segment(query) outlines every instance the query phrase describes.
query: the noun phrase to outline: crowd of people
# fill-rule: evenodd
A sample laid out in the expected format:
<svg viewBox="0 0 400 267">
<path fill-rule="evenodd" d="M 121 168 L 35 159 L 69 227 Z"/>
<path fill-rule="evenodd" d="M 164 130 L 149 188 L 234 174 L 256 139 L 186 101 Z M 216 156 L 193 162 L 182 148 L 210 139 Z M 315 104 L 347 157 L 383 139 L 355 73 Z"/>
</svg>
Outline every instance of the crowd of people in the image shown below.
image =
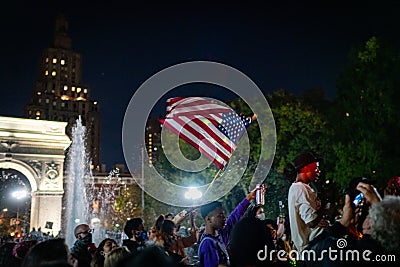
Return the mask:
<svg viewBox="0 0 400 267">
<path fill-rule="evenodd" d="M 392 177 L 382 196 L 370 181 L 362 177 L 354 178 L 347 191 L 342 212 L 333 223 L 324 217 L 324 208 L 312 184 L 318 180 L 320 173 L 319 164 L 320 160 L 311 153 L 305 153 L 297 156 L 293 161 L 291 167 L 294 180 L 288 192 L 288 220 L 281 216 L 277 218 L 266 218 L 264 210 L 265 206 L 255 202 L 257 188 L 249 192 L 230 214 L 226 217 L 222 202 L 214 201 L 192 210 L 184 210 L 177 214 L 159 214 L 147 232 L 142 218 L 134 218 L 127 221 L 124 226 L 125 238 L 120 245 L 114 238 L 106 238 L 98 244 L 92 242 L 92 230 L 88 224 L 80 224 L 76 226 L 73 233 L 67 233 L 75 236 L 75 243 L 69 248 L 62 237 L 46 237 L 39 231 L 33 230 L 27 239 L 16 242 L 8 242 L 2 245 L 0 251 L 0 266 L 31 267 L 47 266 L 102 267 L 147 266 L 193 266 L 206 267 L 295 266 L 399 266 L 400 258 L 397 249 L 400 245 L 400 177 Z M 195 219 L 198 215 L 203 219 L 198 228 Z M 189 228 L 182 225 L 186 220 Z"/>
</svg>

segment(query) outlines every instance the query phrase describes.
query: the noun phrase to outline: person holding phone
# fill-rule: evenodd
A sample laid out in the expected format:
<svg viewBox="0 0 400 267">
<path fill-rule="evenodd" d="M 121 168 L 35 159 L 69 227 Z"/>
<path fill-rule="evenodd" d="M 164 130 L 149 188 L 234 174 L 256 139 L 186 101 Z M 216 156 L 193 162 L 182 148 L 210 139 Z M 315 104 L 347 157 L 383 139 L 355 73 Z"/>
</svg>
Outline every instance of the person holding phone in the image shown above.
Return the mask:
<svg viewBox="0 0 400 267">
<path fill-rule="evenodd" d="M 316 255 L 320 255 L 324 251 L 330 249 L 338 250 L 338 241 L 345 241 L 346 246 L 342 247 L 345 256 L 348 251 L 358 252 L 360 256 L 358 260 L 350 260 L 345 258 L 341 260 L 338 258 L 335 260 L 327 256 L 318 259 L 318 261 L 311 259 L 306 259 L 307 266 L 311 267 L 322 266 L 334 267 L 337 266 L 348 266 L 355 267 L 360 266 L 364 267 L 371 266 L 399 266 L 400 260 L 398 249 L 400 245 L 400 197 L 396 196 L 388 196 L 382 199 L 377 190 L 373 185 L 359 181 L 355 189 L 363 194 L 364 198 L 363 202 L 367 206 L 369 206 L 368 215 L 363 225 L 363 237 L 359 239 L 350 238 L 349 229 L 354 226 L 358 219 L 357 207 L 353 203 L 354 199 L 347 193 L 345 197 L 345 201 L 342 218 L 323 231 L 324 232 L 310 242 L 306 249 L 315 251 Z M 387 257 L 390 255 L 395 256 L 389 261 L 379 261 L 382 257 L 382 255 Z"/>
</svg>

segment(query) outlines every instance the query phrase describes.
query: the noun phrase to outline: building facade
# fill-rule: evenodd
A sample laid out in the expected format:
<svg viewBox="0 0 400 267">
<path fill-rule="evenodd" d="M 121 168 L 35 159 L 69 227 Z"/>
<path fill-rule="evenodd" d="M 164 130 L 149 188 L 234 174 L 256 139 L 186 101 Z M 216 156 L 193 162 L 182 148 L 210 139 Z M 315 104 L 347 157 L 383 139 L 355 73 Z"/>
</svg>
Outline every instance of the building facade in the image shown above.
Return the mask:
<svg viewBox="0 0 400 267">
<path fill-rule="evenodd" d="M 38 74 L 33 89 L 32 97 L 25 108 L 25 113 L 27 118 L 41 120 L 61 121 L 68 123 L 66 131 L 69 136 L 71 136 L 71 129 L 80 115 L 85 126 L 87 134 L 86 141 L 88 152 L 94 168 L 100 168 L 100 120 L 99 105 L 97 101 L 91 99 L 91 88 L 82 82 L 82 66 L 81 55 L 72 50 L 72 43 L 71 39 L 68 35 L 68 22 L 65 16 L 59 15 L 56 20 L 55 33 L 51 46 L 43 51 L 39 59 L 38 66 Z"/>
</svg>

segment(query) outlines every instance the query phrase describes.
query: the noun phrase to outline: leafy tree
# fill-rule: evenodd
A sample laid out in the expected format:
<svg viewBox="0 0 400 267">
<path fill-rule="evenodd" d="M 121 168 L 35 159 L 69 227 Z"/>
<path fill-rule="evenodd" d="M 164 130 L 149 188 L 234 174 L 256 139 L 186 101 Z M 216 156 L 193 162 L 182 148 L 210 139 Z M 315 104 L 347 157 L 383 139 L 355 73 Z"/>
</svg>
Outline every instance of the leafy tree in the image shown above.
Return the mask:
<svg viewBox="0 0 400 267">
<path fill-rule="evenodd" d="M 332 131 L 328 126 L 328 121 L 326 117 L 308 103 L 285 90 L 279 90 L 269 95 L 267 98 L 274 115 L 277 131 L 277 142 L 274 163 L 267 179 L 267 206 L 273 208 L 269 210 L 269 217 L 273 217 L 277 216 L 279 210 L 278 201 L 283 201 L 287 207 L 287 199 L 288 189 L 292 181 L 287 179 L 285 175 L 285 169 L 297 155 L 304 152 L 311 151 L 329 162 L 331 157 L 330 144 L 332 135 Z M 328 194 L 329 190 L 320 185 L 319 190 L 323 191 L 319 196 L 325 196 L 325 201 L 332 201 L 337 197 Z M 322 171 L 330 168 L 325 168 L 325 164 L 322 164 Z M 319 182 L 324 185 L 324 178 Z"/>
<path fill-rule="evenodd" d="M 331 177 L 343 187 L 347 186 L 348 182 L 354 177 L 363 176 L 376 180 L 378 186 L 383 186 L 391 176 L 398 174 L 397 166 L 400 162 L 400 144 L 396 140 L 400 134 L 400 112 L 398 103 L 399 97 L 400 75 L 400 62 L 399 53 L 389 44 L 375 37 L 371 37 L 364 45 L 353 48 L 350 53 L 348 65 L 343 69 L 337 80 L 338 91 L 335 105 L 339 115 L 335 118 L 336 130 L 336 142 L 334 149 L 338 163 Z"/>
</svg>

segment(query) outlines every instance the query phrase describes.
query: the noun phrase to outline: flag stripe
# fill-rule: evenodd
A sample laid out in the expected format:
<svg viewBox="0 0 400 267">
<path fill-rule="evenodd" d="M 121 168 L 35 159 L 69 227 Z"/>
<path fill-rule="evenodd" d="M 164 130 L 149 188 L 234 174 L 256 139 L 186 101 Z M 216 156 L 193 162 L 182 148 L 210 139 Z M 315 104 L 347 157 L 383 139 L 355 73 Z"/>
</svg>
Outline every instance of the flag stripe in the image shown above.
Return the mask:
<svg viewBox="0 0 400 267">
<path fill-rule="evenodd" d="M 230 157 L 231 153 L 230 153 L 224 149 L 224 151 L 221 151 L 218 146 L 217 146 L 209 141 L 208 138 L 198 132 L 197 132 L 188 124 L 182 122 L 184 121 L 166 120 L 171 123 L 169 124 L 173 127 L 178 131 L 182 131 L 179 133 L 191 138 L 192 139 L 196 139 L 196 141 L 200 143 L 204 143 L 204 145 L 208 147 L 208 148 L 209 149 L 203 148 L 207 150 L 209 154 L 213 155 L 215 150 L 215 153 L 220 157 L 227 161 Z"/>
<path fill-rule="evenodd" d="M 167 107 L 167 112 L 168 116 L 176 114 L 182 115 L 182 116 L 207 114 L 207 116 L 210 114 L 215 114 L 219 113 L 230 112 L 230 108 L 222 106 L 218 104 L 212 103 L 210 101 L 200 98 L 190 98 L 189 100 L 185 99 L 179 100 L 180 101 L 175 101 L 172 105 Z"/>
<path fill-rule="evenodd" d="M 232 153 L 236 147 L 234 143 L 229 140 L 226 136 L 221 133 L 220 132 L 220 136 L 213 132 L 208 125 L 204 123 L 201 119 L 197 118 L 193 120 L 183 117 L 178 118 L 180 119 L 176 119 L 177 122 L 192 134 L 196 136 L 200 140 L 204 139 L 209 140 L 212 146 L 217 148 L 217 153 L 222 157 L 227 160 L 228 160 Z M 210 124 L 214 127 L 211 123 Z"/>
<path fill-rule="evenodd" d="M 217 146 L 221 147 L 221 150 L 227 155 L 231 155 L 231 153 L 235 150 L 236 146 L 233 142 L 229 139 L 209 120 L 200 116 L 197 117 L 191 120 L 192 121 L 191 123 L 189 118 L 180 117 L 184 122 L 190 124 L 190 125 L 195 128 L 193 129 L 201 133 L 202 132 L 206 132 L 207 136 L 211 137 L 215 141 Z M 209 124 L 206 124 L 203 120 L 208 120 Z"/>
<path fill-rule="evenodd" d="M 227 161 L 220 157 L 217 152 L 215 152 L 207 146 L 205 142 L 201 142 L 198 138 L 194 136 L 188 131 L 184 128 L 172 120 L 166 120 L 164 125 L 169 129 L 176 134 L 182 139 L 190 144 L 199 151 L 210 159 L 215 164 L 220 168 L 221 168 L 225 165 Z"/>
<path fill-rule="evenodd" d="M 225 105 L 217 104 L 205 98 L 199 97 L 175 97 L 167 100 L 167 114 L 164 120 L 163 124 L 180 138 L 187 142 L 211 160 L 217 167 L 221 169 L 226 165 L 236 148 L 236 143 L 250 124 L 243 117 L 239 117 L 234 111 Z"/>
<path fill-rule="evenodd" d="M 168 115 L 168 117 L 174 116 L 178 114 L 182 116 L 197 115 L 201 115 L 208 116 L 211 114 L 217 114 L 216 116 L 220 116 L 222 115 L 217 115 L 224 112 L 228 112 L 231 111 L 223 107 L 221 108 L 214 104 L 209 104 L 203 103 L 205 104 L 199 104 L 194 107 L 190 106 L 186 107 L 184 105 L 180 105 L 171 110 L 171 111 Z"/>
</svg>

